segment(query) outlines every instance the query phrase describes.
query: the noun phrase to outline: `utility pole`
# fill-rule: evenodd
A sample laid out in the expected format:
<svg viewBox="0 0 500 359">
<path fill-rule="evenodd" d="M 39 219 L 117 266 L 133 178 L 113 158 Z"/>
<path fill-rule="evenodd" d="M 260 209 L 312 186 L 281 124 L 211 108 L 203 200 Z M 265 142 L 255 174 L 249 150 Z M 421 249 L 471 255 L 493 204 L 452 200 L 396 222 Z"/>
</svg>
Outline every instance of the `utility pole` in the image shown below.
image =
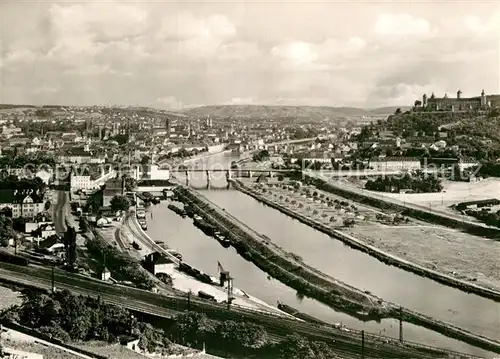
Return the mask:
<svg viewBox="0 0 500 359">
<path fill-rule="evenodd" d="M 362 330 L 361 333 L 361 359 L 364 359 L 365 340 L 364 330 Z"/>
<path fill-rule="evenodd" d="M 230 310 L 231 303 L 232 299 L 232 278 L 228 275 L 227 281 L 228 280 L 227 284 L 228 284 L 227 288 L 228 292 L 227 303 L 227 309 Z"/>
<path fill-rule="evenodd" d="M 188 293 L 188 311 L 190 311 L 190 306 L 191 294 L 191 290 L 189 290 Z"/>
<path fill-rule="evenodd" d="M 402 306 L 400 306 L 399 313 L 399 338 L 401 344 L 403 341 L 403 313 Z"/>
<path fill-rule="evenodd" d="M 51 280 L 51 287 L 52 293 L 55 293 L 55 265 L 53 264 L 52 263 Z"/>
</svg>

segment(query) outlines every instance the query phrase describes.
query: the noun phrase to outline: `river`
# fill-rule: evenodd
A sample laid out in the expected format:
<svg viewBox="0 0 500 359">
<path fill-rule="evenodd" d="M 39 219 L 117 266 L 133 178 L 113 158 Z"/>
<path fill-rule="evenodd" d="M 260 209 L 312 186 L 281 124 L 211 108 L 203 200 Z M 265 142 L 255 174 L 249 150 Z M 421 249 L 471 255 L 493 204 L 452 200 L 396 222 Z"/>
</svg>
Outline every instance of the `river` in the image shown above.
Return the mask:
<svg viewBox="0 0 500 359">
<path fill-rule="evenodd" d="M 385 299 L 492 338 L 500 338 L 500 305 L 492 301 L 445 286 L 433 281 L 384 264 L 361 252 L 352 249 L 332 238 L 282 214 L 237 191 L 227 190 L 202 191 L 202 194 L 260 233 L 267 235 L 274 242 L 286 250 L 300 255 L 305 262 L 353 286 L 367 290 Z M 273 279 L 253 265 L 242 258 L 231 248 L 225 249 L 215 240 L 206 236 L 193 225 L 190 219 L 183 219 L 166 208 L 166 203 L 152 207 L 153 218 L 148 225 L 148 232 L 154 240 L 163 240 L 171 247 L 179 251 L 187 262 L 212 275 L 217 275 L 217 260 L 235 277 L 235 286 L 271 304 L 280 300 L 304 312 L 331 323 L 342 323 L 350 327 L 397 337 L 399 328 L 396 320 L 385 320 L 380 323 L 364 323 L 345 314 L 336 312 L 327 306 L 308 298 L 299 298 L 294 290 Z M 488 357 L 494 357 L 481 350 L 438 334 L 429 330 L 404 323 L 403 339 Z M 222 155 L 210 157 L 208 165 L 214 167 L 229 163 L 233 158 Z M 212 175 L 212 185 L 216 188 L 223 188 L 226 184 L 224 174 Z M 199 173 L 191 177 L 191 185 L 202 188 L 206 186 L 206 179 Z"/>
</svg>

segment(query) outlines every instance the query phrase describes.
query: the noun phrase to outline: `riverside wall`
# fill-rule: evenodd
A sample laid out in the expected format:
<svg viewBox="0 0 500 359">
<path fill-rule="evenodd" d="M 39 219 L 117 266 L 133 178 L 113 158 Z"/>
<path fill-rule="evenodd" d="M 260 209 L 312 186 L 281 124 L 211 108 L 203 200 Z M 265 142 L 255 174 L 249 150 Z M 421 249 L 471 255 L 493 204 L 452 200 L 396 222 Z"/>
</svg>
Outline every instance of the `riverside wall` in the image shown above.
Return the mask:
<svg viewBox="0 0 500 359">
<path fill-rule="evenodd" d="M 307 225 L 340 240 L 351 247 L 367 253 L 387 264 L 396 266 L 413 272 L 416 274 L 438 280 L 442 283 L 472 292 L 475 290 L 483 293 L 483 296 L 493 299 L 497 299 L 500 297 L 497 292 L 492 291 L 477 286 L 472 290 L 468 287 L 473 285 L 420 266 L 391 255 L 382 251 L 338 230 L 334 230 L 327 226 L 304 216 L 270 200 L 243 185 L 240 181 L 234 180 L 232 182 L 234 188 L 287 215 L 298 220 Z M 389 316 L 396 319 L 402 319 L 407 322 L 433 330 L 444 335 L 493 352 L 500 353 L 500 342 L 485 337 L 455 326 L 424 315 L 406 308 L 403 308 L 393 303 L 387 302 L 392 308 Z"/>
</svg>

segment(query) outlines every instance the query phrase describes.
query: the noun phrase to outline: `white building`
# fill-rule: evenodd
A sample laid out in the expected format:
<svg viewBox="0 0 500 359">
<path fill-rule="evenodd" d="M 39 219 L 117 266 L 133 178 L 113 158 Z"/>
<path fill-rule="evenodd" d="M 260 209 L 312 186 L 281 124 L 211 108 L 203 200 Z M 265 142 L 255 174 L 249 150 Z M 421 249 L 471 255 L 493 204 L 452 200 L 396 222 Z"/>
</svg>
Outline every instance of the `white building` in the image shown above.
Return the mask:
<svg viewBox="0 0 500 359">
<path fill-rule="evenodd" d="M 170 169 L 162 169 L 157 166 L 159 165 L 150 165 L 148 166 L 136 166 L 132 171 L 133 176 L 132 177 L 136 180 L 144 179 L 159 180 L 170 180 Z"/>
<path fill-rule="evenodd" d="M 377 171 L 386 171 L 413 170 L 417 170 L 421 169 L 421 164 L 419 159 L 408 157 L 388 157 L 382 158 L 374 159 L 370 161 L 370 168 Z"/>
<path fill-rule="evenodd" d="M 33 218 L 44 211 L 45 202 L 42 194 L 37 193 L 30 189 L 24 191 L 9 189 L 1 190 L 0 202 L 0 206 L 11 208 L 13 218 L 17 218 L 21 217 L 26 218 Z"/>
</svg>

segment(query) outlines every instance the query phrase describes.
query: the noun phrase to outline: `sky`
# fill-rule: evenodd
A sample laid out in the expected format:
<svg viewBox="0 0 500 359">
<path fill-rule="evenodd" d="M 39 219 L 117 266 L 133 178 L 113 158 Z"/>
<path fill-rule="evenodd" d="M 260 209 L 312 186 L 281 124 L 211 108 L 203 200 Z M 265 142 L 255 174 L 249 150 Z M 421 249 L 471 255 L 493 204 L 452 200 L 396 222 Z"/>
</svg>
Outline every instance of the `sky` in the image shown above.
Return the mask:
<svg viewBox="0 0 500 359">
<path fill-rule="evenodd" d="M 500 2 L 462 1 L 342 1 L 198 1 L 194 2 L 124 1 L 18 1 L 1 3 L 0 52 L 1 102 L 21 104 L 104 105 L 136 105 L 178 110 L 203 105 L 246 104 L 374 107 L 412 105 L 423 93 L 454 96 L 459 88 L 463 97 L 478 96 L 483 88 L 487 94 L 500 94 Z"/>
</svg>

